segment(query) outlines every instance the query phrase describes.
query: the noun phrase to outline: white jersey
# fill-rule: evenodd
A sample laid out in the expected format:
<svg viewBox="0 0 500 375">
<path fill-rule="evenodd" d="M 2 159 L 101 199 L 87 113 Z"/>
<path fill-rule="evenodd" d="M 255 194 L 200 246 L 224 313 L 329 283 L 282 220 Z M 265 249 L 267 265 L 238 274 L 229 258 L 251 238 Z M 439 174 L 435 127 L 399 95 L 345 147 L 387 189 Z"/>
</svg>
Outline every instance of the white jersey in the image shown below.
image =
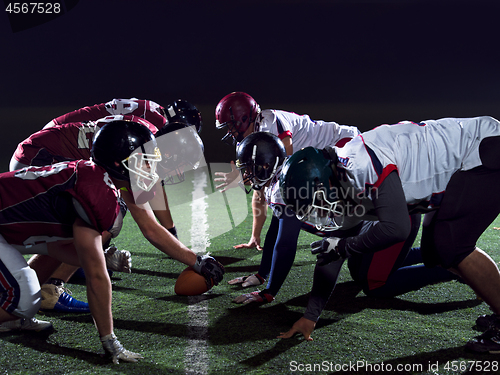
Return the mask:
<svg viewBox="0 0 500 375">
<path fill-rule="evenodd" d="M 261 112 L 256 121 L 255 130 L 258 131 L 269 132 L 283 139 L 289 135 L 292 139 L 293 150 L 296 151 L 309 146 L 321 149 L 333 145 L 342 146 L 348 141 L 360 133 L 356 127 L 352 126 L 340 125 L 336 122 L 314 121 L 307 115 L 300 115 L 290 112 L 280 110 L 266 109 Z"/>
<path fill-rule="evenodd" d="M 437 120 L 428 120 L 418 123 L 405 122 L 393 125 L 383 125 L 362 134 L 346 144 L 343 148 L 335 148 L 339 159 L 337 166 L 340 181 L 345 186 L 349 186 L 359 196 L 370 197 L 366 192 L 370 188 L 379 186 L 390 172 L 396 170 L 401 180 L 407 204 L 411 205 L 438 206 L 449 181 L 455 172 L 469 170 L 482 164 L 479 154 L 479 144 L 484 138 L 500 135 L 500 122 L 492 117 L 485 116 L 473 118 L 445 118 Z"/>
<path fill-rule="evenodd" d="M 256 131 L 270 132 L 282 139 L 288 136 L 292 138 L 292 143 L 294 151 L 307 147 L 323 148 L 334 145 L 341 147 L 353 138 L 360 134 L 359 130 L 353 126 L 340 125 L 336 122 L 314 121 L 307 115 L 300 115 L 290 112 L 280 110 L 266 109 L 261 112 L 256 121 L 255 127 Z M 285 205 L 279 189 L 279 176 L 281 172 L 281 166 L 269 186 L 265 190 L 265 195 L 267 203 L 274 210 L 275 205 Z"/>
</svg>

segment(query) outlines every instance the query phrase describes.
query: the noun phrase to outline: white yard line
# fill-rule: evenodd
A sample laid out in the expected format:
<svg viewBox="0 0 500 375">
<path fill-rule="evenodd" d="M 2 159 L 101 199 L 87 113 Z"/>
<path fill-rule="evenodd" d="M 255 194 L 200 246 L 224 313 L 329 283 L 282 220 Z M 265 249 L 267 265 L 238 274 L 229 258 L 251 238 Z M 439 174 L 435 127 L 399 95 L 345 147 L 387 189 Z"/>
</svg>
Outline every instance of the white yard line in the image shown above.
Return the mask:
<svg viewBox="0 0 500 375">
<path fill-rule="evenodd" d="M 208 346 L 208 301 L 206 295 L 188 297 L 188 314 L 189 320 L 187 332 L 188 344 L 185 350 L 184 357 L 184 364 L 185 374 L 194 374 L 201 375 L 208 374 L 209 365 Z M 194 184 L 191 207 L 192 209 L 191 239 L 191 247 L 194 252 L 202 254 L 206 252 L 209 245 L 208 224 L 206 195 L 204 189 L 207 185 L 207 173 L 199 171 L 202 173 L 195 173 Z"/>
</svg>

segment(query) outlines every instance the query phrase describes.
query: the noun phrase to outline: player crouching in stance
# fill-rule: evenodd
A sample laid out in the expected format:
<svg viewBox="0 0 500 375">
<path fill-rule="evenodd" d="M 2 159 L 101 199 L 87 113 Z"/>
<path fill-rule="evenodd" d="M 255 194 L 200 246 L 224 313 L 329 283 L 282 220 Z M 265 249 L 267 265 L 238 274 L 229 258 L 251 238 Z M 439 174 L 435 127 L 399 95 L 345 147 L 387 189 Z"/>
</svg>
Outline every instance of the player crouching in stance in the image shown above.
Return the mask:
<svg viewBox="0 0 500 375">
<path fill-rule="evenodd" d="M 500 273 L 497 266 L 490 257 L 476 246 L 477 240 L 500 212 L 500 196 L 489 188 L 500 184 L 500 122 L 487 116 L 472 118 L 447 118 L 416 123 L 405 122 L 394 125 L 382 125 L 355 138 L 343 147 L 317 151 L 321 157 L 308 159 L 309 149 L 301 150 L 285 163 L 280 180 L 284 202 L 295 210 L 303 220 L 318 220 L 329 222 L 337 220 L 334 209 L 352 202 L 367 207 L 371 205 L 379 220 L 379 224 L 360 234 L 345 238 L 327 238 L 312 248 L 324 265 L 356 255 L 374 253 L 405 238 L 410 231 L 409 212 L 428 212 L 424 220 L 421 243 L 422 253 L 425 265 L 453 270 L 487 303 L 494 312 L 489 329 L 483 334 L 468 342 L 466 348 L 478 352 L 500 353 Z M 300 196 L 293 181 L 293 171 L 300 165 L 308 165 L 310 172 L 306 182 L 313 193 Z M 316 323 L 305 316 L 295 323 L 291 330 L 279 337 L 289 338 L 297 332 L 308 338 Z M 317 278 L 320 267 L 316 267 L 313 286 L 321 281 L 324 289 L 334 282 L 327 277 Z M 481 193 L 482 199 L 476 199 L 479 189 L 485 189 Z M 321 178 L 325 173 L 330 177 L 326 182 Z M 320 312 L 323 305 L 316 308 Z"/>
<path fill-rule="evenodd" d="M 311 217 L 309 222 L 301 222 L 291 208 L 286 206 L 281 196 L 280 177 L 285 156 L 284 148 L 279 138 L 269 133 L 259 132 L 248 136 L 237 147 L 237 166 L 243 173 L 243 182 L 251 185 L 254 190 L 264 190 L 267 203 L 274 213 L 265 240 L 261 263 L 257 274 L 233 279 L 228 284 L 240 284 L 244 287 L 264 284 L 265 278 L 269 280 L 264 290 L 238 296 L 233 301 L 237 303 L 271 302 L 277 294 L 284 282 L 293 264 L 297 248 L 297 241 L 301 229 L 322 237 L 348 237 L 360 234 L 377 225 L 376 217 L 369 212 L 372 208 L 366 208 L 366 213 L 360 212 L 354 216 L 335 223 L 322 223 L 317 216 Z M 420 214 L 410 215 L 411 230 L 408 236 L 395 244 L 378 252 L 376 256 L 372 254 L 356 254 L 348 260 L 350 274 L 368 296 L 383 298 L 390 298 L 435 283 L 452 280 L 457 277 L 449 271 L 438 268 L 430 269 L 423 266 L 420 248 L 412 248 L 420 226 Z M 305 196 L 309 192 L 306 183 L 311 173 L 317 173 L 317 169 L 308 168 L 311 163 L 295 163 L 299 166 L 286 174 L 294 178 L 295 188 Z M 326 293 L 328 298 L 334 287 L 344 260 L 321 267 L 326 278 L 333 282 L 327 286 L 315 289 L 314 294 Z M 307 316 L 312 320 L 318 320 L 322 300 L 318 298 Z M 308 161 L 317 158 L 317 152 L 302 154 L 306 151 L 300 150 L 300 154 Z M 317 181 L 328 182 L 328 174 L 323 173 Z M 310 147 L 305 150 L 317 150 Z"/>
<path fill-rule="evenodd" d="M 19 330 L 48 330 L 52 328 L 52 323 L 38 321 L 33 318 L 40 306 L 40 283 L 47 279 L 61 262 L 82 267 L 86 276 L 88 303 L 105 351 L 111 355 L 114 364 L 120 361 L 135 362 L 143 356 L 125 349 L 114 335 L 111 307 L 112 291 L 102 246 L 102 233 L 112 227 L 120 210 L 118 200 L 121 187 L 133 191 L 149 191 L 159 179 L 156 168 L 162 157 L 152 132 L 144 126 L 135 122 L 117 121 L 105 125 L 95 134 L 92 149 L 92 160 L 81 160 L 59 163 L 42 167 L 28 167 L 17 171 L 0 174 L 0 256 L 0 331 Z M 38 276 L 27 264 L 21 253 L 40 253 L 48 255 L 52 262 L 37 270 Z M 206 277 L 213 267 L 212 258 L 198 257 L 191 251 L 183 246 L 182 250 L 192 256 L 194 268 Z"/>
</svg>

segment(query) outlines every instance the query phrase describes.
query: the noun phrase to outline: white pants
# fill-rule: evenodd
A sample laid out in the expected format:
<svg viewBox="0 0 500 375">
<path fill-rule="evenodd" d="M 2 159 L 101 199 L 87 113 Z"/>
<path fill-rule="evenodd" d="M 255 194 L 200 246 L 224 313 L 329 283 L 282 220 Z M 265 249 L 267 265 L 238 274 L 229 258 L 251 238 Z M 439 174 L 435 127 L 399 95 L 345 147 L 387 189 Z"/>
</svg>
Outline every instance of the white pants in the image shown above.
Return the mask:
<svg viewBox="0 0 500 375">
<path fill-rule="evenodd" d="M 12 314 L 24 318 L 31 318 L 38 312 L 41 302 L 41 294 L 40 285 L 35 271 L 29 267 L 23 256 L 0 235 L 0 307 Z"/>
</svg>

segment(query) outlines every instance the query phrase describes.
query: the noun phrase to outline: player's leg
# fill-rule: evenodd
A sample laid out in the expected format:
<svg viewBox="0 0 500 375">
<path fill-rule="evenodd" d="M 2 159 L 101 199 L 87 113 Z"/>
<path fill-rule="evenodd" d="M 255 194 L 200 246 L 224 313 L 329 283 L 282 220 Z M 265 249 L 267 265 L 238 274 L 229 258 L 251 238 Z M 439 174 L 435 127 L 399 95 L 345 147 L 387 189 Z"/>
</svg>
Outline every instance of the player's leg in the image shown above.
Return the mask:
<svg viewBox="0 0 500 375">
<path fill-rule="evenodd" d="M 476 248 L 476 243 L 479 238 L 500 212 L 500 195 L 496 192 L 496 188 L 500 183 L 500 170 L 488 169 L 484 167 L 478 167 L 468 171 L 455 173 L 448 184 L 445 195 L 439 209 L 428 226 L 425 226 L 422 236 L 422 248 L 426 261 L 430 259 L 431 263 L 437 263 L 446 268 L 456 269 L 464 280 L 490 307 L 495 314 L 500 314 L 500 275 L 497 265 L 487 254 Z M 497 319 L 493 327 L 482 335 L 469 342 L 467 346 L 470 350 L 479 351 L 500 352 L 500 344 L 500 319 Z"/>
<path fill-rule="evenodd" d="M 23 256 L 14 248 L 7 243 L 1 235 L 0 238 L 0 332 L 17 330 L 36 331 L 50 330 L 53 328 L 52 323 L 44 321 L 38 321 L 34 317 L 38 310 L 40 303 L 40 287 L 36 273 L 28 266 Z"/>
<path fill-rule="evenodd" d="M 456 275 L 447 270 L 438 267 L 434 268 L 428 268 L 423 265 L 418 263 L 423 263 L 420 248 L 411 248 L 416 238 L 420 225 L 421 219 L 420 215 L 411 215 L 411 231 L 407 240 L 396 244 L 388 248 L 373 254 L 368 254 L 350 259 L 349 263 L 349 267 L 353 276 L 363 287 L 365 294 L 372 297 L 385 298 L 389 298 L 406 293 L 410 291 L 417 290 L 430 284 L 456 279 Z"/>
<path fill-rule="evenodd" d="M 476 247 L 474 251 L 465 258 L 456 268 L 462 277 L 481 298 L 488 304 L 495 314 L 500 314 L 500 295 L 496 286 L 500 285 L 500 273 L 495 263 L 488 254 Z"/>
<path fill-rule="evenodd" d="M 29 266 L 36 271 L 41 285 L 41 293 L 42 299 L 40 309 L 46 311 L 87 313 L 91 311 L 87 303 L 76 299 L 71 296 L 71 292 L 64 286 L 79 267 L 63 263 L 50 256 L 43 254 L 35 254 L 28 262 Z"/>
</svg>

